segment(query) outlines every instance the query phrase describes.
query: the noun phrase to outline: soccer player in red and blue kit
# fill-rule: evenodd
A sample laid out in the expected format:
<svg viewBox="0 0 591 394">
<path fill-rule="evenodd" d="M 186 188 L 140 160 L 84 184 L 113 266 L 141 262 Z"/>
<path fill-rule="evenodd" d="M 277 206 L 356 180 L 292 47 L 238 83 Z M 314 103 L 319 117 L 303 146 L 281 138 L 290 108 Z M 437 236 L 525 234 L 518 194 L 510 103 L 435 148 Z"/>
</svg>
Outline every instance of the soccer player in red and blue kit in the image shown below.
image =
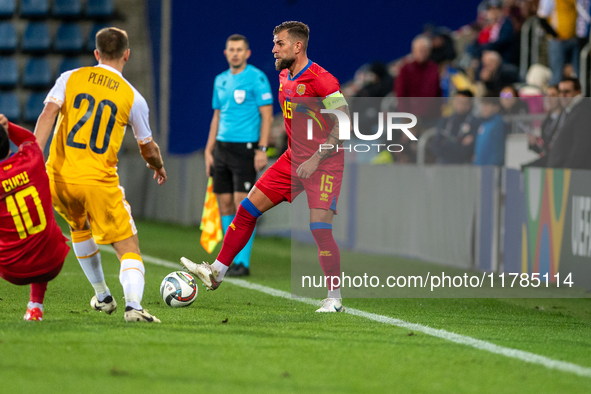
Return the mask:
<svg viewBox="0 0 591 394">
<path fill-rule="evenodd" d="M 197 264 L 183 257 L 181 261 L 184 266 L 198 277 L 208 289 L 214 290 L 219 286 L 229 265 L 250 238 L 258 217 L 274 206 L 284 201 L 290 202 L 305 189 L 310 210 L 310 228 L 318 246 L 320 263 L 326 277 L 340 277 L 340 253 L 332 233 L 332 226 L 341 186 L 344 164 L 343 151 L 338 152 L 337 148 L 343 142 L 339 140 L 339 127 L 334 115 L 321 114 L 319 106 L 306 106 L 306 111 L 311 111 L 310 118 L 321 121 L 313 122 L 313 139 L 307 140 L 307 116 L 294 116 L 300 98 L 310 97 L 321 103 L 323 108 L 342 111 L 348 115 L 348 108 L 337 79 L 321 67 L 307 58 L 306 52 L 310 30 L 304 23 L 291 21 L 283 23 L 275 28 L 273 53 L 276 59 L 276 67 L 280 74 L 279 98 L 289 139 L 289 149 L 261 177 L 243 201 L 224 239 L 222 250 L 213 264 Z M 318 312 L 344 312 L 339 286 L 333 287 L 329 280 L 328 296 Z"/>
<path fill-rule="evenodd" d="M 45 167 L 43 154 L 32 133 L 8 121 L 4 115 L 0 115 L 0 276 L 9 282 L 18 285 L 31 284 L 30 298 L 24 320 L 43 320 L 43 302 L 48 282 L 56 277 L 62 268 L 66 256 L 69 250 L 64 237 L 54 218 L 49 182 Z M 17 153 L 10 152 L 9 139 L 20 148 Z"/>
</svg>

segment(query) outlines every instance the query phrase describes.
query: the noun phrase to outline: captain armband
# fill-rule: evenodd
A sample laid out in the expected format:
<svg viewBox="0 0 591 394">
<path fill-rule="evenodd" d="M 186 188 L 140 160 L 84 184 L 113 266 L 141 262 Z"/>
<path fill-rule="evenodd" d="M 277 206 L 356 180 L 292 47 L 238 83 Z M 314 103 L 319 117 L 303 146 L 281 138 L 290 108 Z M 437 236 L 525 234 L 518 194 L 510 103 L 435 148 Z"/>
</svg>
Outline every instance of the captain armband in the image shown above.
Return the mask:
<svg viewBox="0 0 591 394">
<path fill-rule="evenodd" d="M 346 100 L 342 93 L 340 91 L 336 91 L 336 92 L 332 94 L 327 96 L 322 102 L 326 109 L 335 109 L 344 106 L 348 105 Z"/>
</svg>

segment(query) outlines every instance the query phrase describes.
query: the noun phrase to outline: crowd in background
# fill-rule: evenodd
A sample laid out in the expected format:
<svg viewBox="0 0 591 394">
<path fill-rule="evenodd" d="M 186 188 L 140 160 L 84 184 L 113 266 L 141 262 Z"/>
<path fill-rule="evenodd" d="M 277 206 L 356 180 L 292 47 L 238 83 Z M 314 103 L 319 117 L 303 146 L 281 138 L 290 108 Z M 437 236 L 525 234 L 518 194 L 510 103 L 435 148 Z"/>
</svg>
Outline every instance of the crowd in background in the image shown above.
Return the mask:
<svg viewBox="0 0 591 394">
<path fill-rule="evenodd" d="M 591 130 L 589 100 L 581 98 L 581 86 L 579 80 L 579 54 L 584 45 L 588 43 L 591 0 L 484 0 L 478 7 L 476 20 L 456 31 L 427 25 L 423 33 L 412 41 L 410 54 L 387 65 L 380 62 L 364 65 L 357 71 L 353 80 L 342 85 L 343 91 L 347 97 L 385 97 L 391 108 L 399 112 L 411 112 L 417 116 L 419 123 L 413 130 L 418 136 L 430 129 L 436 131 L 428 145 L 429 161 L 444 164 L 472 163 L 478 165 L 505 165 L 505 138 L 512 133 L 526 133 L 530 150 L 539 155 L 539 159 L 526 165 L 571 168 L 591 168 L 591 156 L 584 153 L 591 148 Z M 545 61 L 532 65 L 523 80 L 519 72 L 521 30 L 525 21 L 532 17 L 538 18 L 545 35 Z M 404 151 L 393 154 L 384 151 L 374 162 L 417 162 L 417 143 L 402 135 L 396 142 L 404 146 Z M 274 132 L 279 143 L 281 133 L 281 123 L 277 122 Z M 425 98 L 418 101 L 409 98 Z"/>
</svg>

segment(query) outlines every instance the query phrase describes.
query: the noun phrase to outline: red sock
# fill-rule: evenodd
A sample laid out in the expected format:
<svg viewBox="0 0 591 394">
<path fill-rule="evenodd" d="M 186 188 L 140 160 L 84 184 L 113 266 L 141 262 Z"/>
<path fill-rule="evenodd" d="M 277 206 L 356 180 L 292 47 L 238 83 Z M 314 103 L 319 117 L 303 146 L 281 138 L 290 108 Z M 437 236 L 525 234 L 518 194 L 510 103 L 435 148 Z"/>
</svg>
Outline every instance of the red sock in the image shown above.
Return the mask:
<svg viewBox="0 0 591 394">
<path fill-rule="evenodd" d="M 224 238 L 222 248 L 217 258 L 218 261 L 227 266 L 229 266 L 237 255 L 244 247 L 248 242 L 255 228 L 257 219 L 262 213 L 246 198 L 241 204 L 237 212 L 233 221 L 228 228 Z"/>
<path fill-rule="evenodd" d="M 315 223 L 311 224 L 312 230 L 312 234 L 318 246 L 320 264 L 325 276 L 328 277 L 327 282 L 328 290 L 333 290 L 339 288 L 336 284 L 340 283 L 341 268 L 340 253 L 338 246 L 333 237 L 332 230 L 332 226 L 328 225 L 331 228 L 312 228 Z M 334 288 L 331 277 L 339 277 L 339 282 L 334 279 Z"/>
<path fill-rule="evenodd" d="M 43 304 L 44 297 L 47 287 L 47 282 L 42 282 L 44 283 L 31 283 L 31 287 L 30 300 L 31 302 L 36 303 Z"/>
</svg>

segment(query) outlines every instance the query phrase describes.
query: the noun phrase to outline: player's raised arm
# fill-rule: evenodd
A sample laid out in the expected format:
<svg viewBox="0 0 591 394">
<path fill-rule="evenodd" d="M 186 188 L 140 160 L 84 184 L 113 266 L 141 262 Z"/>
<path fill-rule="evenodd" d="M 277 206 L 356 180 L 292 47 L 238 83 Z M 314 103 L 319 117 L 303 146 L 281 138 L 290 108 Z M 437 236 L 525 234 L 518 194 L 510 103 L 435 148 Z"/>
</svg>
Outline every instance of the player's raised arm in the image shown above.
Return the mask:
<svg viewBox="0 0 591 394">
<path fill-rule="evenodd" d="M 50 135 L 52 131 L 56 118 L 61 108 L 56 104 L 52 102 L 47 102 L 41 114 L 38 119 L 35 127 L 34 134 L 41 149 L 43 151 Z"/>
<path fill-rule="evenodd" d="M 26 142 L 35 142 L 35 137 L 31 131 L 27 129 L 10 122 L 6 119 L 4 115 L 0 115 L 0 124 L 4 125 L 5 124 L 7 125 L 6 129 L 9 135 L 10 140 L 16 145 L 19 146 Z"/>
</svg>

